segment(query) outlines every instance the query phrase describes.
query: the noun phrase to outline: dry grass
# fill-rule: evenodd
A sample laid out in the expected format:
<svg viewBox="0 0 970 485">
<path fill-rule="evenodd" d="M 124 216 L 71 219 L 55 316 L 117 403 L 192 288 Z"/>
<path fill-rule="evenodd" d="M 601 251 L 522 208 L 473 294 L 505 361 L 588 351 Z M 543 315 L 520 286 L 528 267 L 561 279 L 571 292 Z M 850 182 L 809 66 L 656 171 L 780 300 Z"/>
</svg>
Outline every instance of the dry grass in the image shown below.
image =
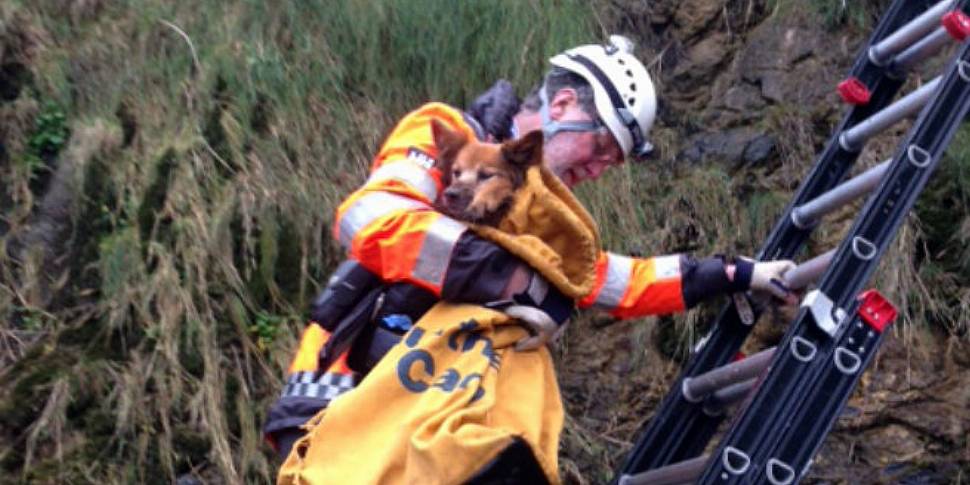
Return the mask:
<svg viewBox="0 0 970 485">
<path fill-rule="evenodd" d="M 5 477 L 32 482 L 169 483 L 184 473 L 228 483 L 271 482 L 274 470 L 259 430 L 269 404 L 275 397 L 309 299 L 340 256 L 330 238 L 330 220 L 338 202 L 363 180 L 371 154 L 394 120 L 428 98 L 463 104 L 497 77 L 508 77 L 524 91 L 538 76 L 548 54 L 590 37 L 582 2 L 556 3 L 561 20 L 544 21 L 548 2 L 492 4 L 415 4 L 411 2 L 286 2 L 279 4 L 205 2 L 181 5 L 149 0 L 133 2 L 50 1 L 3 3 L 0 13 L 0 61 L 24 64 L 32 75 L 13 101 L 0 103 L 0 135 L 11 158 L 0 164 L 3 181 L 0 311 L 7 318 L 0 328 L 0 387 L 5 395 L 0 432 L 14 446 L 0 454 Z M 70 139 L 32 154 L 31 139 L 58 134 L 62 127 Z M 64 126 L 40 125 L 38 119 L 45 110 L 65 113 Z M 520 65 L 502 62 L 513 51 Z"/>
</svg>

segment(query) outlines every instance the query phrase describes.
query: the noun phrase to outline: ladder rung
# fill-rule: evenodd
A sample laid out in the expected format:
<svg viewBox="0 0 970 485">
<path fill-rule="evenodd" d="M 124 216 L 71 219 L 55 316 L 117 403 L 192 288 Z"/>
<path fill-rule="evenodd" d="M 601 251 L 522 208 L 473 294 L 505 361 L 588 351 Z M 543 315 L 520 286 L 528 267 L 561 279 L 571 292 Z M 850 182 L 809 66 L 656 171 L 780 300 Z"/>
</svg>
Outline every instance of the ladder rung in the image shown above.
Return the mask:
<svg viewBox="0 0 970 485">
<path fill-rule="evenodd" d="M 944 27 L 940 27 L 898 55 L 892 62 L 892 67 L 893 71 L 900 73 L 908 71 L 913 68 L 916 64 L 936 54 L 944 47 L 950 43 L 953 39 Z"/>
<path fill-rule="evenodd" d="M 856 219 L 814 292 L 814 301 L 806 298 L 798 315 L 783 340 L 791 344 L 791 352 L 779 352 L 760 379 L 757 392 L 750 397 L 744 411 L 735 417 L 698 482 L 706 484 L 781 483 L 795 480 L 830 428 L 831 421 L 850 394 L 863 370 L 874 354 L 880 333 L 875 331 L 889 320 L 880 305 L 873 305 L 865 312 L 881 316 L 874 325 L 861 322 L 858 315 L 851 317 L 845 312 L 876 268 L 882 255 L 896 235 L 963 121 L 970 113 L 970 44 L 964 43 L 947 67 L 939 88 L 901 143 L 884 179 Z M 960 0 L 960 8 L 970 7 L 970 0 Z M 770 459 L 776 466 L 764 469 Z M 777 473 L 764 479 L 768 471 Z"/>
<path fill-rule="evenodd" d="M 840 145 L 848 151 L 859 151 L 867 140 L 878 134 L 902 120 L 918 114 L 939 87 L 940 77 L 937 77 L 914 91 L 843 132 L 839 139 Z"/>
<path fill-rule="evenodd" d="M 710 394 L 727 386 L 753 378 L 762 372 L 768 365 L 774 352 L 774 348 L 770 348 L 743 359 L 712 370 L 694 377 L 684 379 L 682 389 L 684 397 L 689 401 L 696 402 L 703 400 Z"/>
<path fill-rule="evenodd" d="M 724 413 L 726 408 L 745 398 L 757 384 L 757 378 L 753 378 L 734 384 L 730 385 L 713 393 L 706 401 L 704 405 L 704 412 L 710 416 L 718 416 Z"/>
<path fill-rule="evenodd" d="M 824 216 L 838 209 L 857 198 L 870 193 L 879 183 L 888 169 L 891 160 L 887 160 L 873 167 L 827 192 L 793 209 L 791 213 L 792 222 L 799 228 L 807 229 L 813 226 Z"/>
<path fill-rule="evenodd" d="M 619 485 L 676 485 L 693 483 L 701 474 L 704 470 L 707 462 L 709 459 L 709 454 L 698 457 L 634 475 L 623 475 L 619 480 Z"/>
<path fill-rule="evenodd" d="M 894 56 L 925 36 L 938 26 L 941 18 L 953 5 L 953 0 L 945 0 L 938 3 L 919 16 L 901 27 L 870 48 L 868 54 L 873 63 L 880 66 L 884 65 Z"/>
<path fill-rule="evenodd" d="M 708 401 L 692 404 L 682 395 L 681 383 L 690 376 L 699 375 L 730 362 L 753 327 L 746 323 L 737 299 L 732 303 L 725 305 L 713 323 L 712 328 L 681 371 L 677 388 L 668 393 L 648 425 L 644 426 L 616 478 L 617 483 L 623 475 L 633 475 L 702 454 L 723 421 L 718 417 L 706 416 L 703 410 Z M 758 259 L 792 259 L 805 242 L 810 230 L 796 227 L 791 221 L 791 209 L 806 202 L 831 189 L 842 179 L 855 161 L 859 152 L 849 152 L 839 146 L 838 135 L 889 104 L 903 83 L 899 72 L 890 68 L 893 59 L 920 39 L 921 35 L 906 34 L 912 39 L 888 50 L 886 64 L 881 66 L 870 60 L 868 46 L 860 50 L 847 77 L 858 79 L 863 87 L 859 92 L 871 98 L 863 106 L 856 104 L 847 110 L 837 133 L 829 141 L 793 197 L 794 202 L 770 232 L 757 253 Z M 871 46 L 889 37 L 926 11 L 926 6 L 935 4 L 939 1 L 915 2 L 911 0 L 893 0 L 892 4 L 881 17 L 871 36 Z M 916 28 L 916 34 L 926 35 L 939 26 L 933 18 L 922 30 Z M 962 10 L 970 4 L 970 0 L 960 0 L 951 4 Z M 708 461 L 709 467 L 721 462 L 719 452 L 717 458 Z M 721 474 L 712 474 L 710 484 L 722 478 Z M 753 403 L 760 400 L 759 393 L 749 396 Z M 937 7 L 937 14 L 942 15 L 948 5 Z M 732 469 L 741 464 L 736 460 L 729 460 Z M 831 267 L 840 263 L 837 259 L 831 258 Z M 745 420 L 745 412 L 736 419 Z M 773 418 L 768 412 L 764 419 Z"/>
<path fill-rule="evenodd" d="M 836 248 L 829 251 L 802 263 L 788 271 L 783 276 L 785 285 L 789 288 L 799 290 L 807 287 L 814 282 L 825 272 L 836 252 Z"/>
</svg>

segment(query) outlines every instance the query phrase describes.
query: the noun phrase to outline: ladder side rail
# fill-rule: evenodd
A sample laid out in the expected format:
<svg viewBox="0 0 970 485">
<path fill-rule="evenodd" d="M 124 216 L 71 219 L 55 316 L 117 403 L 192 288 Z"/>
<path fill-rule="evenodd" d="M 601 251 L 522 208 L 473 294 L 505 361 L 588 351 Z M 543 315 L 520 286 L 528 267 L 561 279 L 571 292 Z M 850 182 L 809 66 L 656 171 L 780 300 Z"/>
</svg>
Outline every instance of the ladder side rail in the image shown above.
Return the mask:
<svg viewBox="0 0 970 485">
<path fill-rule="evenodd" d="M 844 350 L 843 354 L 835 353 L 831 362 L 809 393 L 810 399 L 803 401 L 778 446 L 759 473 L 756 482 L 777 485 L 788 485 L 798 482 L 808 471 L 812 458 L 817 452 L 861 377 L 875 355 L 882 340 L 884 329 L 895 320 L 896 311 L 878 292 L 869 291 L 861 299 L 865 300 L 846 331 L 839 340 L 837 350 Z M 702 474 L 710 455 L 704 456 L 630 476 L 626 475 L 620 479 L 620 485 L 636 485 L 641 484 L 664 485 L 692 483 Z M 708 398 L 707 407 L 714 412 L 723 412 L 725 407 L 742 399 L 756 384 L 755 378 L 722 389 Z"/>
<path fill-rule="evenodd" d="M 735 303 L 731 301 L 723 307 L 715 321 L 703 347 L 692 355 L 673 387 L 675 391 L 668 393 L 654 417 L 646 424 L 621 470 L 625 474 L 633 474 L 696 456 L 706 445 L 722 419 L 703 415 L 702 410 L 683 399 L 679 392 L 684 378 L 705 372 L 729 362 L 738 351 L 750 332 L 750 326 L 743 322 Z M 865 82 L 872 92 L 871 101 L 864 105 L 853 105 L 847 111 L 827 145 L 757 254 L 758 260 L 792 258 L 805 242 L 811 230 L 795 226 L 791 218 L 792 210 L 831 189 L 842 180 L 860 153 L 847 151 L 839 145 L 838 136 L 846 129 L 871 116 L 890 102 L 902 85 L 903 80 L 888 77 L 886 70 L 872 63 L 867 56 L 868 47 L 919 14 L 918 2 L 896 0 L 884 15 L 868 44 L 861 49 L 850 75 Z"/>
<path fill-rule="evenodd" d="M 819 378 L 806 394 L 807 398 L 802 401 L 777 445 L 767 453 L 768 459 L 760 470 L 757 482 L 766 481 L 780 485 L 796 484 L 807 472 L 812 459 L 820 448 L 865 371 L 873 359 L 882 342 L 885 328 L 895 320 L 896 310 L 876 291 L 865 292 L 861 298 L 863 302 L 837 343 L 836 350 L 824 368 Z"/>
<path fill-rule="evenodd" d="M 796 208 L 816 198 L 838 186 L 852 167 L 860 154 L 861 150 L 847 150 L 841 146 L 839 139 L 842 133 L 873 115 L 890 102 L 902 85 L 902 81 L 885 77 L 878 80 L 872 94 L 872 101 L 867 105 L 853 107 L 843 119 L 789 204 L 782 213 L 756 257 L 760 261 L 792 258 L 810 234 L 812 228 L 800 228 L 792 222 L 791 212 Z"/>
<path fill-rule="evenodd" d="M 795 289 L 802 289 L 807 287 L 818 279 L 825 271 L 836 253 L 836 248 L 814 257 L 802 263 L 784 274 L 784 283 L 787 287 Z M 714 392 L 704 400 L 704 413 L 710 416 L 718 416 L 724 413 L 724 409 L 748 396 L 757 383 L 757 377 L 729 385 Z M 762 351 L 762 353 L 775 352 L 776 346 Z"/>
<path fill-rule="evenodd" d="M 742 483 L 751 478 L 751 469 L 760 465 L 756 458 L 759 445 L 770 439 L 769 435 L 773 427 L 772 423 L 780 422 L 785 406 L 791 406 L 789 383 L 798 382 L 811 370 L 810 364 L 816 360 L 826 358 L 816 342 L 825 340 L 828 335 L 816 326 L 804 323 L 812 318 L 807 308 L 802 308 L 794 323 L 800 327 L 800 332 L 794 335 L 790 333 L 782 340 L 767 373 L 763 377 L 754 394 L 748 398 L 747 404 L 734 418 L 731 428 L 719 444 L 707 469 L 698 483 Z"/>
<path fill-rule="evenodd" d="M 871 258 L 862 266 L 862 271 L 829 271 L 822 278 L 820 286 L 824 288 L 853 288 L 858 291 L 876 268 L 876 264 L 869 261 L 877 261 L 885 251 L 938 164 L 943 152 L 962 123 L 968 111 L 966 102 L 970 97 L 970 63 L 969 42 L 962 49 L 957 61 L 952 64 L 939 94 L 915 123 L 907 140 L 898 149 L 888 173 L 866 205 L 850 232 L 852 238 L 845 241 L 834 259 L 834 266 L 845 266 L 849 251 L 862 252 Z M 834 302 L 839 305 L 849 304 L 854 296 L 845 292 Z"/>
<path fill-rule="evenodd" d="M 962 47 L 948 69 L 939 91 L 917 120 L 895 157 L 889 173 L 869 200 L 837 252 L 815 295 L 824 297 L 827 305 L 806 304 L 807 299 L 778 349 L 790 348 L 792 352 L 779 352 L 763 382 L 747 408 L 737 419 L 717 450 L 724 460 L 713 460 L 700 483 L 726 483 L 738 483 L 748 472 L 735 465 L 745 461 L 761 466 L 763 458 L 759 452 L 774 445 L 774 438 L 768 433 L 785 425 L 785 410 L 789 409 L 820 370 L 817 362 L 829 358 L 834 348 L 832 338 L 844 319 L 838 316 L 839 310 L 853 303 L 852 299 L 872 273 L 939 161 L 943 152 L 970 109 L 970 42 Z"/>
</svg>

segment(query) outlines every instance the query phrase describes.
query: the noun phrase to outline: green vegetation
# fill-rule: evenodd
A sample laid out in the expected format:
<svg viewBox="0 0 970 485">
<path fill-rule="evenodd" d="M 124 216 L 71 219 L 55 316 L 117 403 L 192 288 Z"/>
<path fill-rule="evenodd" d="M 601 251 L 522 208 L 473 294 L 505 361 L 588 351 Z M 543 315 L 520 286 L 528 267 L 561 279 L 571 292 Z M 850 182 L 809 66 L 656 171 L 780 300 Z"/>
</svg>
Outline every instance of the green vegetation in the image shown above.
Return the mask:
<svg viewBox="0 0 970 485">
<path fill-rule="evenodd" d="M 13 141 L 5 147 L 12 160 L 26 160 L 28 171 L 1 164 L 4 220 L 0 234 L 15 248 L 21 240 L 71 240 L 64 252 L 46 243 L 1 256 L 0 314 L 9 317 L 0 329 L 5 347 L 0 378 L 5 410 L 0 431 L 12 445 L 0 450 L 1 481 L 163 483 L 199 471 L 230 483 L 272 481 L 271 456 L 258 433 L 265 411 L 278 392 L 290 352 L 302 326 L 300 315 L 340 256 L 330 238 L 330 221 L 337 203 L 363 179 L 371 154 L 396 119 L 428 99 L 464 104 L 500 77 L 508 78 L 524 93 L 545 69 L 545 58 L 567 46 L 599 38 L 591 6 L 579 1 L 492 2 L 322 1 L 173 3 L 156 0 L 73 2 L 9 2 L 0 7 L 0 41 L 30 72 L 29 85 L 4 98 L 2 135 Z M 61 182 L 66 195 L 49 213 L 33 209 L 48 195 L 32 181 L 42 163 L 72 167 Z M 76 232 L 57 232 L 59 222 L 79 221 Z"/>
<path fill-rule="evenodd" d="M 280 331 L 282 326 L 286 321 L 284 317 L 266 314 L 265 312 L 256 312 L 254 324 L 250 325 L 249 330 L 256 343 L 257 347 L 261 350 L 268 349 Z"/>
<path fill-rule="evenodd" d="M 68 137 L 68 131 L 64 112 L 55 103 L 46 103 L 36 121 L 34 130 L 28 141 L 28 150 L 25 158 L 30 167 L 34 169 L 43 164 L 43 160 L 49 160 L 57 156 L 63 147 Z"/>
<path fill-rule="evenodd" d="M 970 206 L 970 130 L 963 126 L 948 150 L 937 173 L 931 180 L 916 206 L 916 212 L 922 231 L 915 258 L 919 263 L 918 269 L 920 278 L 925 284 L 923 291 L 932 291 L 932 297 L 923 299 L 922 304 L 910 310 L 920 314 L 926 321 L 944 326 L 960 334 L 970 334 L 970 321 L 966 320 L 970 306 L 970 222 L 970 217 L 963 208 Z"/>
<path fill-rule="evenodd" d="M 812 0 L 808 2 L 785 0 L 769 0 L 768 5 L 775 9 L 787 13 L 794 12 L 804 4 L 809 5 L 818 15 L 827 30 L 833 31 L 842 30 L 849 28 L 861 31 L 871 28 L 891 2 L 887 0 Z"/>
<path fill-rule="evenodd" d="M 822 17 L 826 26 L 830 29 L 834 29 L 842 26 L 849 25 L 861 28 L 865 28 L 872 23 L 871 11 L 868 8 L 867 1 L 851 0 L 816 0 L 811 3 Z"/>
</svg>

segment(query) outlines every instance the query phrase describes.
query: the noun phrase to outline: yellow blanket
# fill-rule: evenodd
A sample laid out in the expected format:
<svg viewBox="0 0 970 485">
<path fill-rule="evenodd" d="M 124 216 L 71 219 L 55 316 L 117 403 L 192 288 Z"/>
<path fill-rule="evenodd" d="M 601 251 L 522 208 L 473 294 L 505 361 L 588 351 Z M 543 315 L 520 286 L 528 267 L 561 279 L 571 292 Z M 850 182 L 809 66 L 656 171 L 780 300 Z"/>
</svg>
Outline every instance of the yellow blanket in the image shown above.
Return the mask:
<svg viewBox="0 0 970 485">
<path fill-rule="evenodd" d="M 559 484 L 557 454 L 563 411 L 550 353 L 546 348 L 525 352 L 514 351 L 514 343 L 528 334 L 505 314 L 478 306 L 440 303 L 427 313 L 354 390 L 339 397 L 308 424 L 309 434 L 296 443 L 279 473 L 278 484 L 459 484 L 472 477 L 518 437 L 530 446 L 549 482 Z M 559 181 L 543 170 L 532 169 L 508 216 L 499 227 L 510 234 L 486 228 L 476 228 L 483 236 L 491 238 L 529 262 L 564 293 L 578 298 L 590 290 L 600 243 L 591 218 Z"/>
<path fill-rule="evenodd" d="M 600 250 L 600 242 L 597 228 L 591 216 L 562 182 L 544 167 L 533 167 L 527 173 L 525 186 L 518 191 L 509 212 L 496 228 L 477 226 L 473 228 L 479 235 L 494 241 L 531 265 L 564 294 L 575 299 L 585 297 L 592 291 L 596 276 L 596 263 Z"/>
</svg>

